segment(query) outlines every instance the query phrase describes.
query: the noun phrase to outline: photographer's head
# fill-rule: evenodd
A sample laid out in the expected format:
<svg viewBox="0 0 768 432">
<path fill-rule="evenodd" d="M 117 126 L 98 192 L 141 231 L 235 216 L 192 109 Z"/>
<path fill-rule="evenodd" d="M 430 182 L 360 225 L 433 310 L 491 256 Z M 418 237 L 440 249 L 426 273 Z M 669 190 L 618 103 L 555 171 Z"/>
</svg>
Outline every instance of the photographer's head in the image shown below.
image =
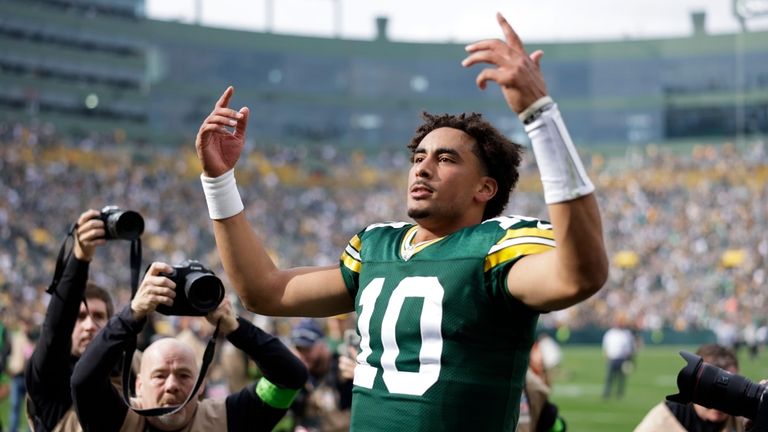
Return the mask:
<svg viewBox="0 0 768 432">
<path fill-rule="evenodd" d="M 139 406 L 144 409 L 179 405 L 184 402 L 194 388 L 199 367 L 192 349 L 173 338 L 165 338 L 152 343 L 143 353 L 139 375 L 136 379 L 136 394 Z M 181 429 L 191 421 L 198 404 L 198 398 L 193 398 L 182 410 L 174 414 L 152 417 L 147 417 L 147 421 L 156 428 L 165 431 L 171 431 Z M 205 386 L 201 386 L 197 394 L 202 394 Z"/>
<path fill-rule="evenodd" d="M 328 372 L 331 365 L 333 353 L 329 348 L 325 338 L 325 334 L 317 322 L 313 319 L 308 318 L 300 321 L 292 331 L 291 339 L 298 353 L 300 358 L 305 364 L 313 376 L 321 376 Z"/>
<path fill-rule="evenodd" d="M 722 369 L 735 374 L 739 374 L 739 365 L 735 353 L 731 350 L 723 346 L 716 344 L 707 344 L 699 347 L 696 353 L 705 362 Z M 728 414 L 713 408 L 708 408 L 694 403 L 694 409 L 699 417 L 704 420 L 715 423 L 720 423 L 726 420 L 729 416 Z"/>
<path fill-rule="evenodd" d="M 80 303 L 80 308 L 76 322 L 72 332 L 71 339 L 72 343 L 71 350 L 72 355 L 80 357 L 96 334 L 107 322 L 113 313 L 113 304 L 110 294 L 103 288 L 88 281 L 84 295 L 85 303 Z"/>
</svg>

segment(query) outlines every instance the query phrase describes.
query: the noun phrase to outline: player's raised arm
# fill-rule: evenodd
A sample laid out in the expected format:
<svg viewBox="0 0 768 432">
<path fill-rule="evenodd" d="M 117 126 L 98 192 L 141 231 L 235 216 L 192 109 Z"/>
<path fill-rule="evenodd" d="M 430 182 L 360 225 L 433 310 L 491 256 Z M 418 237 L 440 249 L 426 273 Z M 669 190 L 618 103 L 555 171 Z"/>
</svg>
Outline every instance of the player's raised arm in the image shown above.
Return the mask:
<svg viewBox="0 0 768 432">
<path fill-rule="evenodd" d="M 203 171 L 201 178 L 218 248 L 224 268 L 240 298 L 249 310 L 268 315 L 325 316 L 353 310 L 353 301 L 347 292 L 338 266 L 297 268 L 288 270 L 279 270 L 267 253 L 262 243 L 245 217 L 244 206 L 238 192 L 234 174 L 234 167 L 240 156 L 244 145 L 249 114 L 247 106 L 237 110 L 229 108 L 229 102 L 235 90 L 230 85 L 216 103 L 212 112 L 203 122 L 196 138 L 196 149 Z"/>
<path fill-rule="evenodd" d="M 543 51 L 538 51 L 528 54 L 520 38 L 502 15 L 497 13 L 497 20 L 504 34 L 504 40 L 485 40 L 467 46 L 468 56 L 462 63 L 466 68 L 475 64 L 488 64 L 494 66 L 482 70 L 477 77 L 477 85 L 483 90 L 489 80 L 499 85 L 509 107 L 518 114 L 530 138 L 539 169 L 557 246 L 553 251 L 524 257 L 511 268 L 508 277 L 508 287 L 511 294 L 533 308 L 544 310 L 552 310 L 568 307 L 590 296 L 599 290 L 607 278 L 608 268 L 599 210 L 594 194 L 594 186 L 588 177 L 556 104 L 548 95 L 540 67 Z"/>
</svg>

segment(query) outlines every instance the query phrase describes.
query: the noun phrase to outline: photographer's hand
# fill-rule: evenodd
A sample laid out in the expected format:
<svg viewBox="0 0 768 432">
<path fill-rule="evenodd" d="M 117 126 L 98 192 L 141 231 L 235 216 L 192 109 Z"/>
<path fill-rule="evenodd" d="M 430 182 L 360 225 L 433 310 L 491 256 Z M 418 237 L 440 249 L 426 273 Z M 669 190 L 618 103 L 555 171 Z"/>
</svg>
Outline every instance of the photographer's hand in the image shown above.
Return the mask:
<svg viewBox="0 0 768 432">
<path fill-rule="evenodd" d="M 339 356 L 338 363 L 339 374 L 341 379 L 347 381 L 354 379 L 354 373 L 357 363 L 355 359 L 358 353 L 357 348 L 348 345 L 347 350 L 347 354 Z"/>
<path fill-rule="evenodd" d="M 206 318 L 214 327 L 221 319 L 219 328 L 222 335 L 226 336 L 237 329 L 239 327 L 239 323 L 230 303 L 229 299 L 225 296 L 222 302 L 217 309 L 209 313 Z"/>
<path fill-rule="evenodd" d="M 153 313 L 159 304 L 172 305 L 176 294 L 175 292 L 176 284 L 170 279 L 160 274 L 165 273 L 169 274 L 174 270 L 171 266 L 167 264 L 159 262 L 153 262 L 147 271 L 144 278 L 131 302 L 131 309 L 136 320 L 140 320 Z"/>
<path fill-rule="evenodd" d="M 89 209 L 80 215 L 77 222 L 77 229 L 75 234 L 74 251 L 75 257 L 80 260 L 90 262 L 94 255 L 96 246 L 104 244 L 106 241 L 104 238 L 105 234 L 103 221 L 99 218 L 100 212 L 93 209 Z"/>
</svg>

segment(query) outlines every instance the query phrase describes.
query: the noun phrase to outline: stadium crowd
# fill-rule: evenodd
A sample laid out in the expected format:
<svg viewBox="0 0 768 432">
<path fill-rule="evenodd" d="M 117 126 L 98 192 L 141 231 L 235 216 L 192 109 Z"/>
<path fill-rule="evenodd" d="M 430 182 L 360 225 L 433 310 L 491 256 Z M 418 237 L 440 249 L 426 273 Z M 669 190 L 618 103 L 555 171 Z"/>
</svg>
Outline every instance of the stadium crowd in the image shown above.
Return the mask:
<svg viewBox="0 0 768 432">
<path fill-rule="evenodd" d="M 606 288 L 581 305 L 541 316 L 542 327 L 609 327 L 619 313 L 640 330 L 671 328 L 680 331 L 710 328 L 724 344 L 765 342 L 765 323 L 757 312 L 768 303 L 764 288 L 768 258 L 768 221 L 763 216 L 768 208 L 768 154 L 762 141 L 738 147 L 732 144 L 687 146 L 683 151 L 649 145 L 628 148 L 609 157 L 596 153 L 585 159 L 598 188 L 607 248 L 613 263 Z M 121 135 L 92 135 L 77 139 L 63 135 L 47 124 L 0 123 L 0 218 L 0 307 L 4 325 L 13 331 L 24 323 L 41 324 L 49 296 L 44 293 L 53 274 L 57 252 L 66 230 L 82 210 L 112 204 L 141 213 L 147 223 L 143 240 L 145 264 L 159 259 L 174 264 L 188 258 L 201 260 L 227 282 L 217 254 L 205 202 L 201 199 L 198 163 L 191 145 L 175 147 L 125 141 Z M 277 144 L 251 142 L 238 169 L 239 186 L 251 221 L 266 231 L 267 247 L 288 267 L 303 263 L 322 265 L 335 263 L 348 239 L 370 220 L 405 220 L 403 178 L 409 162 L 404 142 L 402 152 L 383 151 L 377 154 L 341 150 L 328 145 L 284 146 Z M 130 302 L 129 248 L 127 242 L 116 241 L 99 249 L 90 271 L 91 280 L 112 290 L 118 309 Z M 523 161 L 520 183 L 505 213 L 547 217 L 532 154 Z M 252 317 L 264 328 L 289 341 L 292 329 L 299 325 L 299 319 Z M 323 333 L 328 335 L 331 353 L 353 320 L 323 320 Z M 191 324 L 186 319 L 174 317 L 154 322 L 156 333 L 174 334 Z"/>
<path fill-rule="evenodd" d="M 565 321 L 574 329 L 594 323 L 607 328 L 619 304 L 623 313 L 636 320 L 640 328 L 708 328 L 736 314 L 751 321 L 753 310 L 766 304 L 766 294 L 759 289 L 766 280 L 765 267 L 768 245 L 765 214 L 768 194 L 763 185 L 768 177 L 768 156 L 762 141 L 741 150 L 732 145 L 696 146 L 680 154 L 653 146 L 629 149 L 619 157 L 592 156 L 592 175 L 599 184 L 608 246 L 613 262 L 609 288 L 586 303 L 545 319 Z M 200 198 L 197 163 L 190 148 L 133 146 L 109 136 L 92 136 L 75 141 L 59 135 L 50 125 L 28 126 L 0 123 L 0 188 L 5 199 L 0 204 L 0 283 L 3 287 L 2 306 L 24 314 L 34 314 L 40 291 L 50 282 L 55 258 L 66 228 L 83 208 L 99 208 L 110 203 L 142 213 L 148 226 L 143 238 L 145 260 L 164 259 L 174 263 L 193 257 L 216 268 L 218 261 L 204 203 Z M 367 155 L 362 169 L 354 169 L 351 160 L 364 158 L 361 152 L 346 153 L 330 147 L 288 147 L 252 145 L 239 184 L 250 215 L 282 214 L 280 219 L 264 217 L 256 222 L 270 231 L 270 247 L 287 266 L 306 261 L 319 265 L 334 263 L 347 238 L 371 219 L 405 220 L 400 176 L 408 165 L 407 152 Z M 541 215 L 545 211 L 529 156 L 518 189 L 512 196 L 507 213 Z M 96 282 L 112 288 L 128 287 L 128 248 L 116 245 L 105 248 L 111 257 L 110 269 L 98 265 L 91 271 Z M 128 290 L 118 289 L 119 303 L 125 303 Z"/>
</svg>

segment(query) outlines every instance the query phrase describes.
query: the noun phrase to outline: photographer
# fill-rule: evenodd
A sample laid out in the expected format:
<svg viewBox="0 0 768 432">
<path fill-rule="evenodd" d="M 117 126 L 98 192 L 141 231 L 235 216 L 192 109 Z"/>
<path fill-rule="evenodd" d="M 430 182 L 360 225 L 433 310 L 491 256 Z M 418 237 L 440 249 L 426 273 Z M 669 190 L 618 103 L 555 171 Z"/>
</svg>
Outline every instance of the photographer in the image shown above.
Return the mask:
<svg viewBox="0 0 768 432">
<path fill-rule="evenodd" d="M 309 376 L 308 381 L 297 397 L 290 410 L 295 414 L 297 430 L 308 431 L 340 432 L 350 430 L 350 421 L 352 390 L 352 381 L 343 379 L 340 375 L 338 355 L 335 350 L 331 350 L 324 331 L 315 319 L 302 319 L 293 329 L 291 335 L 291 341 L 300 358 L 308 368 Z"/>
<path fill-rule="evenodd" d="M 718 410 L 702 406 L 694 403 L 682 404 L 667 400 L 653 407 L 633 432 L 669 431 L 736 432 L 741 432 L 746 429 L 742 418 L 737 418 Z M 715 344 L 706 344 L 699 347 L 696 353 L 705 362 L 735 374 L 739 374 L 739 365 L 735 353 L 731 350 L 723 346 Z"/>
<path fill-rule="evenodd" d="M 35 432 L 59 431 L 68 432 L 81 430 L 73 409 L 70 387 L 70 379 L 75 365 L 99 329 L 107 322 L 113 311 L 112 299 L 107 291 L 87 281 L 89 266 L 97 246 L 105 243 L 104 223 L 99 217 L 101 212 L 94 210 L 87 210 L 78 217 L 73 253 L 66 263 L 60 280 L 52 293 L 47 309 L 39 340 L 28 363 L 25 375 L 27 391 L 29 396 L 27 411 Z"/>
<path fill-rule="evenodd" d="M 143 417 L 126 407 L 117 390 L 109 382 L 109 372 L 120 360 L 122 353 L 141 331 L 148 317 L 160 305 L 172 306 L 177 295 L 174 281 L 165 276 L 174 270 L 170 265 L 156 262 L 151 265 L 130 305 L 112 319 L 99 334 L 76 367 L 72 379 L 73 400 L 84 431 L 108 432 L 121 430 L 126 432 L 151 430 L 182 431 L 270 431 L 283 416 L 298 391 L 307 379 L 307 369 L 279 340 L 235 315 L 227 299 L 205 317 L 213 325 L 219 324 L 220 330 L 230 342 L 249 355 L 259 366 L 264 376 L 258 383 L 218 400 L 193 398 L 180 412 L 154 417 Z M 136 379 L 136 397 L 132 399 L 132 405 L 141 409 L 178 405 L 187 399 L 194 387 L 198 364 L 191 349 L 174 338 L 166 338 L 153 343 L 144 352 L 139 373 Z M 204 391 L 201 386 L 198 396 Z"/>
</svg>

